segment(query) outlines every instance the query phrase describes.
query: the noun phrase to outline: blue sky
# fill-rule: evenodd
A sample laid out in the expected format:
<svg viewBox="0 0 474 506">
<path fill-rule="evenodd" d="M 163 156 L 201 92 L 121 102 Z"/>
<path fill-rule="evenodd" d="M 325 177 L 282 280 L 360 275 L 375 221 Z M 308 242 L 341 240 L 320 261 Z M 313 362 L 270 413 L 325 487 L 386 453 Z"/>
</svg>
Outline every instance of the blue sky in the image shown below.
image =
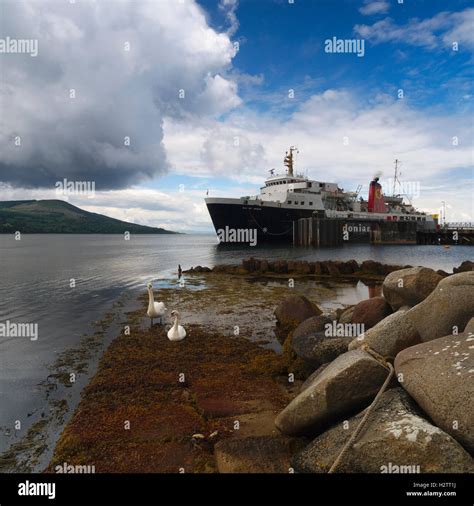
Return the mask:
<svg viewBox="0 0 474 506">
<path fill-rule="evenodd" d="M 472 54 L 467 51 L 453 52 L 449 46 L 440 46 L 435 50 L 402 42 L 377 44 L 367 43 L 364 58 L 356 58 L 351 54 L 332 55 L 324 52 L 324 41 L 335 36 L 342 39 L 358 37 L 353 26 L 360 24 L 371 24 L 389 17 L 395 25 L 403 26 L 415 17 L 420 20 L 429 19 L 443 12 L 459 12 L 473 5 L 467 0 L 409 0 L 399 5 L 396 0 L 388 0 L 388 10 L 371 15 L 363 15 L 359 10 L 363 4 L 356 0 L 296 0 L 292 5 L 286 1 L 264 0 L 240 0 L 238 8 L 239 27 L 233 38 L 240 41 L 241 49 L 233 60 L 233 66 L 241 72 L 252 75 L 265 75 L 261 90 L 270 94 L 275 90 L 292 87 L 304 90 L 305 96 L 329 88 L 348 87 L 358 94 L 361 100 L 369 100 L 377 91 L 395 94 L 401 85 L 413 105 L 421 107 L 439 107 L 446 110 L 464 104 L 461 96 L 470 90 L 469 76 L 472 78 Z M 226 24 L 225 14 L 216 5 L 215 1 L 199 0 L 208 14 L 211 25 L 222 29 Z M 250 104 L 264 108 L 272 106 L 264 100 L 254 100 L 254 89 L 243 87 L 242 94 Z M 458 81 L 461 85 L 454 90 L 445 86 L 448 81 Z M 304 87 L 305 81 L 315 84 Z M 441 28 L 433 33 L 442 33 Z"/>
<path fill-rule="evenodd" d="M 0 181 L 4 181 L 4 198 L 50 197 L 53 178 L 96 180 L 99 191 L 93 201 L 72 197 L 71 202 L 90 210 L 141 223 L 189 231 L 213 230 L 203 201 L 207 188 L 212 196 L 255 195 L 271 167 L 281 170 L 284 151 L 292 144 L 300 148 L 296 166 L 315 179 L 339 182 L 346 190 L 367 184 L 376 171 L 391 178 L 394 158 L 402 160 L 402 178 L 422 187 L 415 207 L 437 213 L 443 200 L 447 202 L 448 220 L 473 221 L 472 100 L 474 37 L 474 9 L 468 0 L 342 0 L 182 0 L 121 1 L 112 13 L 105 2 L 82 2 L 76 6 L 45 0 L 40 9 L 34 0 L 4 3 L 4 23 L 0 23 L 1 35 L 37 34 L 41 55 L 36 59 L 1 55 L 6 71 L 1 83 L 13 99 L 4 103 L 7 140 L 17 131 L 32 142 L 23 150 L 5 149 L 4 160 L 0 159 Z M 334 38 L 364 41 L 364 55 L 325 53 L 325 40 Z M 72 87 L 81 92 L 74 106 L 57 94 Z M 128 132 L 135 143 L 126 151 L 118 139 Z M 133 51 L 116 55 L 124 40 L 131 42 Z M 186 91 L 184 99 L 177 99 L 178 90 Z"/>
<path fill-rule="evenodd" d="M 239 0 L 237 10 L 238 28 L 231 39 L 240 43 L 240 50 L 232 61 L 234 71 L 257 78 L 256 82 L 242 82 L 239 91 L 246 107 L 254 111 L 266 112 L 284 119 L 313 94 L 323 92 L 329 88 L 348 89 L 356 96 L 360 106 L 371 103 L 378 94 L 388 94 L 396 98 L 399 88 L 403 89 L 405 99 L 414 108 L 440 114 L 457 114 L 465 116 L 472 114 L 472 91 L 473 81 L 472 52 L 463 46 L 455 53 L 450 45 L 415 44 L 401 40 L 375 43 L 366 40 L 364 57 L 359 58 L 352 54 L 327 54 L 324 50 L 324 41 L 333 37 L 345 39 L 360 37 L 354 27 L 358 25 L 371 25 L 388 17 L 394 25 L 402 27 L 414 22 L 428 20 L 444 13 L 462 12 L 470 7 L 469 0 L 422 0 L 400 3 L 396 0 L 389 0 L 385 9 L 370 15 L 360 13 L 364 5 L 377 2 L 363 2 L 355 0 L 296 0 L 292 5 L 284 0 Z M 225 12 L 215 0 L 198 0 L 206 13 L 209 24 L 217 30 L 225 30 L 229 23 Z M 171 189 L 178 183 L 192 184 L 192 178 L 170 176 L 156 183 Z M 452 170 L 452 178 L 471 177 L 471 166 Z M 206 181 L 218 188 L 226 188 L 233 183 L 226 177 Z M 293 101 L 282 99 L 289 87 L 295 89 L 298 98 Z M 440 36 L 445 32 L 445 27 L 433 29 L 432 34 Z M 207 185 L 201 181 L 198 186 Z"/>
</svg>

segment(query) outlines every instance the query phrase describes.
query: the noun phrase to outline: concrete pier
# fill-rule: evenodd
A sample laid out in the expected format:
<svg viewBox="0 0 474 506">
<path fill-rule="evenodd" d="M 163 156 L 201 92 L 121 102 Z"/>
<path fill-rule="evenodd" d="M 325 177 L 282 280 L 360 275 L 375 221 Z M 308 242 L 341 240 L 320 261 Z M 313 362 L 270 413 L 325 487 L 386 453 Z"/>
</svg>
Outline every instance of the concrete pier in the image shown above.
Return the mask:
<svg viewBox="0 0 474 506">
<path fill-rule="evenodd" d="M 329 247 L 338 247 L 343 245 L 343 228 L 344 224 L 343 220 L 323 218 L 303 218 L 293 222 L 293 244 L 300 246 Z"/>
<path fill-rule="evenodd" d="M 417 234 L 417 244 L 436 245 L 440 244 L 445 245 L 474 245 L 474 223 L 450 223 L 434 231 L 419 231 Z"/>
</svg>

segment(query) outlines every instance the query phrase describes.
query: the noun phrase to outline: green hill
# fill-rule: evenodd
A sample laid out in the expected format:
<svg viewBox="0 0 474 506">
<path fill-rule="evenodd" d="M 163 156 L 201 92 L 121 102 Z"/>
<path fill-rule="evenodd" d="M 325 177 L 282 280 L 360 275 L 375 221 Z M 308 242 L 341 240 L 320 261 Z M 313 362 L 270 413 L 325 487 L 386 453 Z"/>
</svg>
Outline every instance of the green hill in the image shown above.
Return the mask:
<svg viewBox="0 0 474 506">
<path fill-rule="evenodd" d="M 86 234 L 122 234 L 126 231 L 136 234 L 171 234 L 176 233 L 160 228 L 150 227 L 126 222 L 95 213 L 88 212 L 61 200 L 26 200 L 22 201 L 8 201 L 0 202 L 0 233 L 13 233 L 17 231 L 24 233 L 63 233 Z"/>
</svg>

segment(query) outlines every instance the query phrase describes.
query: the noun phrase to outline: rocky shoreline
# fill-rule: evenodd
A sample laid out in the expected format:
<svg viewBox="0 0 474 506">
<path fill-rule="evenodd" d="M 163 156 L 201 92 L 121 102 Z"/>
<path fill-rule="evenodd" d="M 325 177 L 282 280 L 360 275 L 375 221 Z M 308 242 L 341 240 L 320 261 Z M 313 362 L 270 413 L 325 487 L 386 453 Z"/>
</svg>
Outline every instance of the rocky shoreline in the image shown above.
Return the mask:
<svg viewBox="0 0 474 506">
<path fill-rule="evenodd" d="M 205 324 L 186 325 L 188 337 L 180 343 L 168 342 L 164 328 L 144 326 L 145 297 L 141 309 L 129 314 L 123 335 L 117 337 L 105 353 L 96 375 L 83 393 L 81 403 L 60 438 L 47 472 L 64 463 L 95 466 L 96 472 L 271 472 L 327 473 L 387 378 L 390 362 L 396 373 L 377 404 L 372 407 L 365 426 L 343 457 L 336 472 L 382 473 L 386 472 L 457 473 L 473 472 L 474 430 L 471 423 L 474 418 L 474 262 L 465 262 L 451 274 L 421 267 L 389 266 L 371 261 L 325 262 L 269 261 L 250 258 L 239 265 L 198 266 L 185 271 L 189 280 L 210 276 L 221 283 L 215 287 L 216 294 L 228 290 L 237 299 L 257 300 L 258 288 L 244 280 L 260 278 L 352 278 L 382 281 L 382 294 L 341 309 L 326 311 L 315 301 L 298 292 L 298 283 L 278 291 L 279 300 L 268 299 L 268 305 L 256 304 L 259 312 L 274 312 L 275 332 L 284 346 L 280 354 L 238 335 L 224 335 L 211 319 Z M 206 288 L 176 299 L 175 290 L 162 290 L 167 308 L 179 303 L 196 311 L 204 305 L 232 304 L 232 299 L 204 299 Z M 220 314 L 231 312 L 233 307 L 223 307 Z"/>
<path fill-rule="evenodd" d="M 280 275 L 293 274 L 305 276 L 326 277 L 338 278 L 343 277 L 363 279 L 384 279 L 386 275 L 398 270 L 413 267 L 409 265 L 402 266 L 383 263 L 371 260 L 367 260 L 360 263 L 353 259 L 346 261 L 321 261 L 275 260 L 258 259 L 252 257 L 242 260 L 242 264 L 218 264 L 212 268 L 198 265 L 183 272 L 187 274 L 206 273 L 224 274 L 257 275 L 263 274 L 270 275 Z M 453 269 L 453 273 L 463 272 L 472 270 L 473 262 L 465 261 L 458 267 Z M 450 274 L 442 270 L 435 271 L 443 278 Z"/>
<path fill-rule="evenodd" d="M 282 302 L 276 313 L 279 323 L 289 331 L 285 344 L 301 359 L 314 369 L 299 393 L 277 417 L 275 423 L 283 435 L 309 437 L 313 442 L 292 457 L 292 465 L 296 472 L 327 472 L 387 378 L 389 363 L 394 365 L 396 376 L 373 409 L 361 434 L 349 448 L 339 468 L 338 472 L 383 472 L 390 465 L 394 469 L 414 468 L 410 472 L 473 472 L 474 430 L 472 423 L 474 416 L 474 264 L 465 261 L 459 273 L 444 276 L 430 269 L 417 267 L 393 271 L 384 278 L 382 296 L 366 300 L 345 311 L 333 323 L 316 308 L 311 308 L 303 297 L 292 297 Z M 363 325 L 364 332 L 356 337 L 329 333 L 340 324 L 351 330 L 354 324 Z M 290 320 L 289 316 L 298 314 L 298 310 L 305 314 L 301 321 Z"/>
</svg>

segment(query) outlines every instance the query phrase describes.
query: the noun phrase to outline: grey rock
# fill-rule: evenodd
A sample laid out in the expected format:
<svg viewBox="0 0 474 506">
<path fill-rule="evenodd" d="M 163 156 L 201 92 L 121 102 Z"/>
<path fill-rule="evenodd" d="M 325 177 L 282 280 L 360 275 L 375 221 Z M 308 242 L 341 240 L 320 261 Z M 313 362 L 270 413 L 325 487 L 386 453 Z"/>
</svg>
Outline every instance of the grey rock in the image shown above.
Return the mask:
<svg viewBox="0 0 474 506">
<path fill-rule="evenodd" d="M 303 391 L 276 417 L 275 424 L 282 433 L 289 435 L 312 434 L 320 432 L 330 423 L 368 404 L 377 393 L 387 376 L 387 369 L 367 353 L 361 350 L 353 350 L 339 356 L 319 374 L 309 386 Z"/>
<path fill-rule="evenodd" d="M 342 324 L 350 323 L 352 322 L 352 318 L 354 311 L 354 307 L 356 306 L 351 306 L 343 311 L 339 319 L 339 323 L 344 323 Z"/>
<path fill-rule="evenodd" d="M 316 333 L 324 331 L 325 325 L 332 322 L 332 321 L 328 316 L 324 315 L 320 315 L 311 317 L 303 321 L 295 330 L 293 334 L 293 338 L 300 338 L 316 334 Z"/>
<path fill-rule="evenodd" d="M 425 419 L 412 399 L 400 387 L 385 392 L 369 417 L 365 426 L 353 445 L 344 456 L 336 472 L 349 473 L 372 473 L 405 472 L 436 473 L 462 473 L 474 471 L 472 457 L 453 438 Z M 352 433 L 357 427 L 365 411 L 346 421 L 346 424 L 340 423 L 316 438 L 293 459 L 293 466 L 296 472 L 327 473 Z"/>
<path fill-rule="evenodd" d="M 322 314 L 322 312 L 317 305 L 310 301 L 305 296 L 297 295 L 292 295 L 285 298 L 277 307 L 275 311 L 275 316 L 279 324 L 289 330 L 296 328 L 301 323 L 308 318 Z"/>
<path fill-rule="evenodd" d="M 396 310 L 398 311 L 396 312 L 402 312 L 410 310 L 413 307 L 408 305 L 404 305 L 402 306 Z"/>
<path fill-rule="evenodd" d="M 433 292 L 423 301 L 406 313 L 424 342 L 432 340 L 453 333 L 456 327 L 458 332 L 462 332 L 468 322 L 474 315 L 474 271 L 470 271 L 452 275 L 441 280 Z"/>
<path fill-rule="evenodd" d="M 301 392 L 304 390 L 313 383 L 316 378 L 320 375 L 329 364 L 330 363 L 324 363 L 315 370 L 304 382 L 301 386 L 300 391 Z"/>
<path fill-rule="evenodd" d="M 464 332 L 466 335 L 470 334 L 474 334 L 474 317 L 468 321 L 468 322 L 464 330 Z"/>
<path fill-rule="evenodd" d="M 406 311 L 399 310 L 388 316 L 376 325 L 352 341 L 349 345 L 349 350 L 354 349 L 366 344 L 372 349 L 387 359 L 394 359 L 398 353 L 404 349 L 421 342 L 421 338 L 411 321 L 406 315 Z"/>
<path fill-rule="evenodd" d="M 424 300 L 436 287 L 443 277 L 432 269 L 421 267 L 412 267 L 414 268 L 403 269 L 395 271 L 387 275 L 383 283 L 383 295 L 394 311 L 405 305 L 413 306 Z"/>
<path fill-rule="evenodd" d="M 391 307 L 385 300 L 383 297 L 378 296 L 359 302 L 354 308 L 351 322 L 354 323 L 364 324 L 365 329 L 369 329 L 385 318 L 387 316 L 392 313 Z"/>
<path fill-rule="evenodd" d="M 395 368 L 401 385 L 416 401 L 438 426 L 444 430 L 457 440 L 470 451 L 474 452 L 474 336 L 462 334 L 455 336 L 450 335 L 429 342 L 420 344 L 404 350 L 397 355 L 395 362 Z"/>
<path fill-rule="evenodd" d="M 347 352 L 349 343 L 352 341 L 352 337 L 327 337 L 323 331 L 311 334 L 299 335 L 293 335 L 291 346 L 296 355 L 311 365 L 313 368 L 318 367 L 324 363 L 330 362 L 343 353 Z"/>
<path fill-rule="evenodd" d="M 466 260 L 467 261 L 463 261 L 458 268 L 453 268 L 453 273 L 457 273 L 464 272 L 473 271 L 474 269 L 474 262 Z"/>
</svg>

